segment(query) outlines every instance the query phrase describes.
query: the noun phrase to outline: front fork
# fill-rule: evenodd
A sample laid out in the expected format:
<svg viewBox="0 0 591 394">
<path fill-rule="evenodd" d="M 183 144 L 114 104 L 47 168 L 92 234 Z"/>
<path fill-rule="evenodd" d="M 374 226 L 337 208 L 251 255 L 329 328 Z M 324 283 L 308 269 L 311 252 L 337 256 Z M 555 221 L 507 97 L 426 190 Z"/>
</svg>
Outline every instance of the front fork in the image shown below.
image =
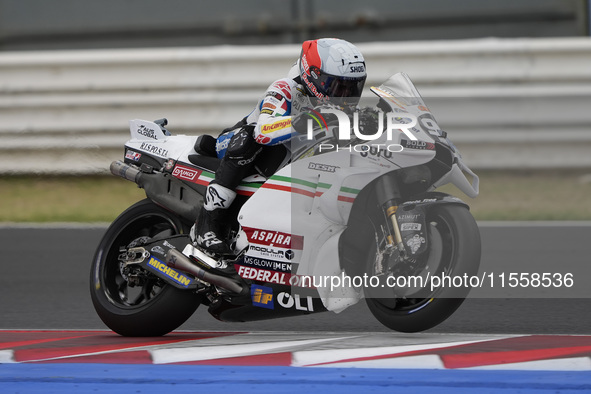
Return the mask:
<svg viewBox="0 0 591 394">
<path fill-rule="evenodd" d="M 398 206 L 395 200 L 389 200 L 383 207 L 384 212 L 389 221 L 392 226 L 392 231 L 391 230 L 387 237 L 388 243 L 388 247 L 393 247 L 397 248 L 399 252 L 401 257 L 405 258 L 405 250 L 399 225 L 396 217 L 396 213 Z M 392 232 L 394 233 L 392 236 Z"/>
<path fill-rule="evenodd" d="M 388 177 L 381 177 L 377 186 L 378 200 L 381 204 L 381 207 L 386 218 L 391 227 L 388 225 L 388 233 L 386 237 L 388 242 L 387 248 L 396 248 L 402 258 L 406 258 L 406 252 L 404 246 L 402 237 L 396 214 L 399 203 L 402 199 L 399 191 L 398 182 L 396 178 L 392 176 Z"/>
</svg>

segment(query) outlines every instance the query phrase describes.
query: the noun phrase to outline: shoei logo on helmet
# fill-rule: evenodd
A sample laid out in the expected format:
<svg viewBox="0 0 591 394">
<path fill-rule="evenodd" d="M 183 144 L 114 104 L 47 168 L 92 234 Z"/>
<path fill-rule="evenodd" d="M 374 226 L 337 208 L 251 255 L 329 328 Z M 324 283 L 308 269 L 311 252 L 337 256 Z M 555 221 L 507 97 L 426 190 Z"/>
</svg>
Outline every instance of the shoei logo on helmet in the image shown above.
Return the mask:
<svg viewBox="0 0 591 394">
<path fill-rule="evenodd" d="M 352 73 L 365 73 L 365 66 L 363 65 L 351 65 L 349 71 Z"/>
</svg>

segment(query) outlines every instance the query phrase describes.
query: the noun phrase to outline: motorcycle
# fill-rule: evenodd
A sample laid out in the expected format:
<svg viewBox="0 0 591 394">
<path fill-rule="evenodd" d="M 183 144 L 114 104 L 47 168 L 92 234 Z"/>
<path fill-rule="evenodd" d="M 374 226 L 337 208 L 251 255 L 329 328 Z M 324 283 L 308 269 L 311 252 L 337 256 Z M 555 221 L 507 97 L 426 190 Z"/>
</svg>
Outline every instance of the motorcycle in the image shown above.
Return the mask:
<svg viewBox="0 0 591 394">
<path fill-rule="evenodd" d="M 434 327 L 452 315 L 467 296 L 471 287 L 451 285 L 453 278 L 477 275 L 480 259 L 480 233 L 466 203 L 456 197 L 434 190 L 450 182 L 471 198 L 478 195 L 479 177 L 468 168 L 457 149 L 441 129 L 407 74 L 397 73 L 380 86 L 370 88 L 379 100 L 374 118 L 379 131 L 370 135 L 359 131 L 359 118 L 353 117 L 353 136 L 342 138 L 348 121 L 335 109 L 320 110 L 316 118 L 308 120 L 308 132 L 294 137 L 290 144 L 267 147 L 256 159 L 256 172 L 245 178 L 237 189 L 229 224 L 234 255 L 215 257 L 192 245 L 188 230 L 198 220 L 207 185 L 212 181 L 219 163 L 214 146 L 224 144 L 223 137 L 170 135 L 166 119 L 154 121 L 130 120 L 131 139 L 125 144 L 125 160 L 111 163 L 111 173 L 133 182 L 145 190 L 147 198 L 129 207 L 109 226 L 94 255 L 90 278 L 91 299 L 98 315 L 109 328 L 123 336 L 157 336 L 167 334 L 182 325 L 200 305 L 207 306 L 210 314 L 221 321 L 242 322 L 331 311 L 338 313 L 364 298 L 373 316 L 386 327 L 401 332 L 418 332 Z M 335 114 L 340 123 L 328 125 L 322 115 Z M 322 128 L 312 133 L 313 119 Z"/>
</svg>

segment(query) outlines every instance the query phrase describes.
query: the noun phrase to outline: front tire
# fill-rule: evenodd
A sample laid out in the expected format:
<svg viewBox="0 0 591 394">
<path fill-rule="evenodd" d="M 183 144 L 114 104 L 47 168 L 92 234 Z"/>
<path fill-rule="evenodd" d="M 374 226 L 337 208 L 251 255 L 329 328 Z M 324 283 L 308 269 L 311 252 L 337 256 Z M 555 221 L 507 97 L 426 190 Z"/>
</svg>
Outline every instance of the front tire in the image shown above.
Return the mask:
<svg viewBox="0 0 591 394">
<path fill-rule="evenodd" d="M 465 205 L 434 205 L 427 214 L 427 224 L 430 228 L 430 250 L 426 267 L 432 271 L 429 275 L 468 276 L 476 275 L 479 267 L 481 251 L 480 235 L 476 222 Z M 372 289 L 367 289 L 366 302 L 371 312 L 382 324 L 391 329 L 402 332 L 420 332 L 436 326 L 453 314 L 462 303 L 469 292 L 470 288 L 455 288 L 451 286 L 437 289 L 427 295 L 424 289 L 418 292 L 412 289 L 408 290 L 402 296 L 393 289 L 389 297 L 384 297 L 384 292 L 372 293 Z M 376 265 L 383 264 L 379 254 L 384 253 L 385 240 L 380 236 L 370 250 L 367 266 L 369 275 L 376 275 Z M 426 270 L 420 273 L 425 278 Z"/>
<path fill-rule="evenodd" d="M 135 204 L 122 213 L 110 226 L 103 237 L 97 249 L 93 260 L 90 278 L 90 289 L 92 301 L 96 311 L 103 322 L 113 331 L 124 336 L 159 336 L 167 334 L 180 326 L 191 316 L 200 304 L 199 296 L 189 291 L 183 291 L 165 283 L 152 274 L 147 274 L 139 286 L 131 285 L 118 258 L 121 248 L 155 235 L 168 236 L 187 232 L 188 226 L 182 223 L 179 218 L 153 203 L 150 199 L 145 199 Z"/>
</svg>

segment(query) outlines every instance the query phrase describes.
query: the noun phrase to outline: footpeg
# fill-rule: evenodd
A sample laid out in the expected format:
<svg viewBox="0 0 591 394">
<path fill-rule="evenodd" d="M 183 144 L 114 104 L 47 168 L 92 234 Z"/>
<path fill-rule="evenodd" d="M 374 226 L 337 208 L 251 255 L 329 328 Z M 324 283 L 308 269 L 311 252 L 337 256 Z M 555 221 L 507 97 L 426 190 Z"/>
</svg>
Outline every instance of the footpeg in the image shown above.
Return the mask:
<svg viewBox="0 0 591 394">
<path fill-rule="evenodd" d="M 199 249 L 188 243 L 182 252 L 184 256 L 196 258 L 197 262 L 201 264 L 206 268 L 222 269 L 227 268 L 227 263 L 215 259 Z"/>
<path fill-rule="evenodd" d="M 210 283 L 237 294 L 241 293 L 245 288 L 230 278 L 205 271 L 204 269 L 194 264 L 191 259 L 176 249 L 170 249 L 166 255 L 166 262 L 167 266 L 192 274 L 197 278 L 205 282 Z M 215 260 L 204 254 L 203 252 L 199 251 L 206 257 L 216 263 Z M 208 265 L 212 262 L 200 261 L 200 263 Z M 201 256 L 194 256 L 197 258 L 201 259 Z"/>
</svg>

